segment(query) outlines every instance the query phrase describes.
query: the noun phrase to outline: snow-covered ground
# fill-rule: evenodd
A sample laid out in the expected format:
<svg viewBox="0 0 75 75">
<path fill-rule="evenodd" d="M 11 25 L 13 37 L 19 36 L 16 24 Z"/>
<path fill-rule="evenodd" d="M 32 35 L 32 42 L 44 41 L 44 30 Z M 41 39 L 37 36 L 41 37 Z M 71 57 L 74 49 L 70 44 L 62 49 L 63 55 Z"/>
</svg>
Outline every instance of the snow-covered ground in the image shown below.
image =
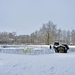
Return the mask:
<svg viewBox="0 0 75 75">
<path fill-rule="evenodd" d="M 0 75 L 75 75 L 75 53 L 65 53 L 67 54 L 61 53 L 55 53 L 43 55 L 24 55 L 12 54 L 8 54 L 0 53 Z"/>
<path fill-rule="evenodd" d="M 51 50 L 47 47 L 43 46 L 45 47 L 38 47 L 40 48 L 36 47 L 38 48 L 35 47 L 32 52 L 32 54 L 24 55 L 26 54 L 9 54 L 11 53 L 6 50 L 16 50 L 13 48 L 4 48 L 6 52 L 7 51 L 6 53 L 0 52 L 0 75 L 75 75 L 75 54 L 74 50 L 73 52 L 70 52 L 70 50 L 75 48 L 75 47 L 73 47 L 71 46 L 69 51 L 67 52 L 69 53 L 56 53 L 52 52 L 53 50 L 53 49 Z M 41 53 L 39 52 L 40 50 L 41 52 Z"/>
<path fill-rule="evenodd" d="M 21 46 L 18 46 L 14 45 L 16 46 L 12 45 L 8 45 L 6 46 L 2 46 L 0 47 L 0 51 L 1 53 L 5 53 L 18 54 L 48 54 L 53 52 L 53 49 L 51 49 L 50 50 L 49 45 L 29 45 L 23 46 L 19 45 Z"/>
<path fill-rule="evenodd" d="M 50 49 L 49 45 L 4 45 L 6 46 L 2 45 L 0 47 L 0 53 L 4 53 L 17 54 L 35 54 L 33 55 L 40 54 L 47 54 L 54 53 L 55 52 L 52 45 L 52 48 Z M 69 48 L 68 52 L 75 52 L 75 46 L 69 46 Z"/>
</svg>

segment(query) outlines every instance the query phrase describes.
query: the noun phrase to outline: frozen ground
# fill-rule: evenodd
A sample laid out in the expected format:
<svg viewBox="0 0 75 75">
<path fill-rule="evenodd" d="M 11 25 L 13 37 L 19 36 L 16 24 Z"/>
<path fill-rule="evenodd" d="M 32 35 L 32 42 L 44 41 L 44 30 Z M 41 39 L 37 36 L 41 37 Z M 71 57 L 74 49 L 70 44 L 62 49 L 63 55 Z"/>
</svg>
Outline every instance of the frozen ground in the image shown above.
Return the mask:
<svg viewBox="0 0 75 75">
<path fill-rule="evenodd" d="M 67 53 L 53 53 L 49 54 L 37 55 L 24 55 L 14 54 L 10 54 L 0 53 L 0 75 L 75 75 L 75 53 L 70 53 L 71 52 Z"/>
<path fill-rule="evenodd" d="M 69 53 L 55 53 L 53 49 L 51 49 L 50 51 L 49 46 L 42 46 L 38 45 L 40 46 L 26 46 L 25 48 L 21 47 L 23 48 L 12 48 L 14 47 L 2 48 L 1 46 L 0 51 L 0 75 L 75 75 L 75 46 L 69 46 L 70 48 L 68 52 Z"/>
</svg>

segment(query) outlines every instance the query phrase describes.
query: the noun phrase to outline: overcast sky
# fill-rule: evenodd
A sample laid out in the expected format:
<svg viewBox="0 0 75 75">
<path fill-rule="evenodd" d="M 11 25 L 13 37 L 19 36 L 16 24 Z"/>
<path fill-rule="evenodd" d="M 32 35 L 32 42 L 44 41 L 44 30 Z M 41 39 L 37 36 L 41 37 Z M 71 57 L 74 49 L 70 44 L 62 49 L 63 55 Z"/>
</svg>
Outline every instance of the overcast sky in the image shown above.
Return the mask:
<svg viewBox="0 0 75 75">
<path fill-rule="evenodd" d="M 63 30 L 70 30 L 75 29 L 75 0 L 0 0 L 0 32 L 6 31 L 7 32 L 17 32 L 18 36 L 20 34 L 32 34 L 30 33 L 37 31 L 35 30 L 39 30 L 43 23 L 46 23 L 51 20 L 54 24 L 57 24 L 57 28 L 61 28 Z"/>
</svg>

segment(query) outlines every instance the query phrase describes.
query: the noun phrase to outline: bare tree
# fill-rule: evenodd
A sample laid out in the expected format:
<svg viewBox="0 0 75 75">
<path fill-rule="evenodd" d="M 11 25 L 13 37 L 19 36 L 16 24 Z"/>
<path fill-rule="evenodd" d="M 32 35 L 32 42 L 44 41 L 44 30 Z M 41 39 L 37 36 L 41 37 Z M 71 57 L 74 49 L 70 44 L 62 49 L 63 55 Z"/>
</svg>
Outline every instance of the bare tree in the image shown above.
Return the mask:
<svg viewBox="0 0 75 75">
<path fill-rule="evenodd" d="M 72 30 L 71 35 L 71 43 L 75 44 L 75 30 Z"/>
<path fill-rule="evenodd" d="M 62 42 L 62 30 L 60 29 L 58 29 L 57 32 L 56 36 L 57 34 L 56 39 L 56 40 L 60 42 L 61 44 Z"/>
<path fill-rule="evenodd" d="M 67 40 L 66 35 L 67 37 L 67 32 L 64 30 L 62 30 L 62 43 L 66 43 L 66 38 Z"/>
<path fill-rule="evenodd" d="M 42 28 L 40 30 L 42 34 L 44 37 L 43 39 L 45 39 L 45 44 L 49 45 L 49 44 L 53 42 L 55 37 L 56 31 L 56 25 L 52 24 L 54 23 L 50 21 L 46 24 L 43 24 Z"/>
<path fill-rule="evenodd" d="M 66 43 L 69 44 L 70 44 L 71 40 L 71 33 L 68 29 L 67 34 L 66 38 L 67 36 L 66 40 Z"/>
</svg>

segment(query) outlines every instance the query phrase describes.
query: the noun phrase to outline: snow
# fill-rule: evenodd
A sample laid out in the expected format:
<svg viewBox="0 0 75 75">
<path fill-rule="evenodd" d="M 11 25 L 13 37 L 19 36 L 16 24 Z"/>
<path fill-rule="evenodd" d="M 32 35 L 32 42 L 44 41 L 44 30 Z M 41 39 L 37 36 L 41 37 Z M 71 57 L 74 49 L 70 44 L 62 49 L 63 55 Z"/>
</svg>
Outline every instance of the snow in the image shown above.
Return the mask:
<svg viewBox="0 0 75 75">
<path fill-rule="evenodd" d="M 31 45 L 21 46 L 23 47 L 19 46 L 14 46 L 8 45 L 6 46 L 4 47 L 6 48 L 2 47 L 0 48 L 0 52 L 5 53 L 18 54 L 48 54 L 54 51 L 53 50 L 52 48 L 50 51 L 49 45 Z"/>
<path fill-rule="evenodd" d="M 31 52 L 34 54 L 27 54 L 29 55 L 25 54 L 11 54 L 10 52 L 8 53 L 2 53 L 1 51 L 0 56 L 0 75 L 75 75 L 75 52 L 61 53 L 55 53 L 49 50 L 51 49 L 44 47 L 40 47 L 38 48 L 34 48 L 34 50 L 33 50 L 34 52 Z M 40 54 L 38 54 L 38 52 L 39 51 L 43 52 L 44 50 L 44 53 Z M 8 49 L 6 48 L 5 48 L 6 50 Z M 12 47 L 11 49 L 13 49 Z M 37 53 L 35 53 L 36 51 Z"/>
</svg>

